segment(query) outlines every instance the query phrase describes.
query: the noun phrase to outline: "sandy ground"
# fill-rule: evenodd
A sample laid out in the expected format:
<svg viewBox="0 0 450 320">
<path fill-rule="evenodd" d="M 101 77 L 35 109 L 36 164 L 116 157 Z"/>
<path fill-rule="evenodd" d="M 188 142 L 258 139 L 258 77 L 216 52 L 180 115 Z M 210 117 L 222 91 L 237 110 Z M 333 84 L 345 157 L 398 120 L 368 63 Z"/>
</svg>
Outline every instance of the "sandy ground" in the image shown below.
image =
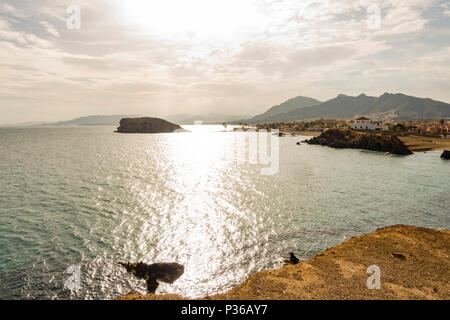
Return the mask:
<svg viewBox="0 0 450 320">
<path fill-rule="evenodd" d="M 444 138 L 434 138 L 419 136 L 415 136 L 411 135 L 406 137 L 399 137 L 410 150 L 415 152 L 420 151 L 443 150 L 450 150 L 450 139 Z"/>
<path fill-rule="evenodd" d="M 322 133 L 318 132 L 312 131 L 295 131 L 285 130 L 281 130 L 282 133 L 289 134 L 305 136 L 311 137 L 318 136 Z"/>
<path fill-rule="evenodd" d="M 232 299 L 275 299 L 279 300 L 296 299 L 419 299 L 450 299 L 450 230 L 432 229 L 400 225 L 380 229 L 371 234 L 355 237 L 342 244 L 318 254 L 308 261 L 295 265 L 287 265 L 277 270 L 264 271 L 251 275 L 245 283 L 226 293 L 204 298 L 225 300 Z M 369 289 L 366 282 L 370 276 L 367 272 L 368 267 L 374 265 L 380 268 L 380 289 Z M 131 293 L 121 299 L 182 299 L 178 296 L 138 295 Z"/>
</svg>

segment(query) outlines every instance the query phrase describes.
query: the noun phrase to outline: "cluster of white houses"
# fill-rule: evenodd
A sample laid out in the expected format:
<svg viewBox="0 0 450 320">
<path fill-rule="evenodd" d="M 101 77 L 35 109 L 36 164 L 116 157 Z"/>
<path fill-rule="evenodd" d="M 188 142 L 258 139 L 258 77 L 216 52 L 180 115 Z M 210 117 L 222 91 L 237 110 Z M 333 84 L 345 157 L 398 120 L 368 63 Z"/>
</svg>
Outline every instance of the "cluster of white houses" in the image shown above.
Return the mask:
<svg viewBox="0 0 450 320">
<path fill-rule="evenodd" d="M 350 125 L 351 128 L 357 130 L 389 130 L 389 125 L 385 123 L 374 121 L 365 117 L 360 117 L 356 119 Z"/>
</svg>

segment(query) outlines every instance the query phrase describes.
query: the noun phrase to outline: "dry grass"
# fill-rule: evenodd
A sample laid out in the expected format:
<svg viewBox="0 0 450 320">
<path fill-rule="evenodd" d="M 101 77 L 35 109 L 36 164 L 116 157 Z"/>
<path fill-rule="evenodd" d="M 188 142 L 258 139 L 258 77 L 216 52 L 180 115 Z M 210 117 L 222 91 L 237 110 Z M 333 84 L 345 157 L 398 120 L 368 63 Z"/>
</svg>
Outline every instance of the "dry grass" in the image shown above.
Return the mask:
<svg viewBox="0 0 450 320">
<path fill-rule="evenodd" d="M 404 137 L 399 137 L 402 142 L 412 151 L 422 151 L 443 150 L 450 150 L 450 139 L 442 138 L 436 138 L 420 136 L 415 136 L 412 135 Z"/>
</svg>

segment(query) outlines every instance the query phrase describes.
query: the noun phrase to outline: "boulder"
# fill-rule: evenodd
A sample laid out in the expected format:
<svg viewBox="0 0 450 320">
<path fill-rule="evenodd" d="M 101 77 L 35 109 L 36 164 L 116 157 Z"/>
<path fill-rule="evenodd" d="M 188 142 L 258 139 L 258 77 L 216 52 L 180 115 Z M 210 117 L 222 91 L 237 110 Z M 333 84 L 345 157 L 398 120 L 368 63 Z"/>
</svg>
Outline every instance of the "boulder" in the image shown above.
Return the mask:
<svg viewBox="0 0 450 320">
<path fill-rule="evenodd" d="M 125 118 L 121 119 L 120 124 L 116 132 L 121 133 L 171 133 L 175 131 L 186 131 L 178 125 L 174 124 L 162 119 L 156 118 L 146 117 L 141 118 Z"/>
<path fill-rule="evenodd" d="M 127 271 L 131 273 L 138 278 L 146 280 L 147 285 L 147 289 L 149 293 L 154 293 L 159 285 L 158 281 L 172 284 L 176 280 L 184 273 L 184 266 L 176 263 L 163 263 L 147 264 L 142 262 L 134 263 L 129 262 L 125 263 L 120 262 L 120 266 L 121 265 L 126 268 Z"/>
<path fill-rule="evenodd" d="M 284 259 L 284 263 L 287 264 L 289 264 L 294 265 L 299 263 L 299 259 L 297 258 L 293 252 L 290 252 L 290 258 L 288 259 Z"/>
<path fill-rule="evenodd" d="M 449 160 L 450 158 L 450 151 L 448 150 L 444 150 L 441 156 L 441 158 L 445 160 Z"/>
<path fill-rule="evenodd" d="M 374 151 L 384 152 L 401 155 L 409 155 L 413 153 L 408 148 L 398 137 L 391 135 L 386 135 L 374 132 L 362 132 L 349 130 L 333 129 L 329 129 L 320 135 L 309 140 L 306 142 L 311 145 L 317 145 L 328 146 L 334 148 L 349 148 L 362 149 Z"/>
<path fill-rule="evenodd" d="M 406 256 L 400 253 L 392 253 L 392 256 L 395 258 L 397 258 L 401 260 L 406 260 Z"/>
</svg>

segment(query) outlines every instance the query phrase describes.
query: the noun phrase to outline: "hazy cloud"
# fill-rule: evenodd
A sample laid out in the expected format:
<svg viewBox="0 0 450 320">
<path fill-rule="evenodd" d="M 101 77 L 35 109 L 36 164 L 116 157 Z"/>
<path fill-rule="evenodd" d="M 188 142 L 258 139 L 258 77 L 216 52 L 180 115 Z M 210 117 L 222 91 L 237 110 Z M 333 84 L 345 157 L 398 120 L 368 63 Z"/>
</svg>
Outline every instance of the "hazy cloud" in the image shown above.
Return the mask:
<svg viewBox="0 0 450 320">
<path fill-rule="evenodd" d="M 0 123 L 36 120 L 55 120 L 90 114 L 145 114 L 159 116 L 177 113 L 200 112 L 250 114 L 262 111 L 270 106 L 297 95 L 303 95 L 325 100 L 342 92 L 348 94 L 380 94 L 386 91 L 420 95 L 450 102 L 448 25 L 442 20 L 450 14 L 448 1 L 430 0 L 257 0 L 216 2 L 212 0 L 194 0 L 188 3 L 178 0 L 169 0 L 160 3 L 133 0 L 123 1 L 116 0 L 76 1 L 81 9 L 82 26 L 80 30 L 69 30 L 66 26 L 68 2 L 63 0 L 9 1 L 0 2 Z M 375 7 L 380 13 L 380 28 L 372 28 L 367 22 L 374 18 Z M 440 11 L 441 17 L 429 12 Z"/>
<path fill-rule="evenodd" d="M 48 22 L 42 21 L 41 20 L 40 24 L 43 25 L 46 31 L 55 37 L 60 37 L 60 35 L 58 31 L 50 24 Z"/>
</svg>

